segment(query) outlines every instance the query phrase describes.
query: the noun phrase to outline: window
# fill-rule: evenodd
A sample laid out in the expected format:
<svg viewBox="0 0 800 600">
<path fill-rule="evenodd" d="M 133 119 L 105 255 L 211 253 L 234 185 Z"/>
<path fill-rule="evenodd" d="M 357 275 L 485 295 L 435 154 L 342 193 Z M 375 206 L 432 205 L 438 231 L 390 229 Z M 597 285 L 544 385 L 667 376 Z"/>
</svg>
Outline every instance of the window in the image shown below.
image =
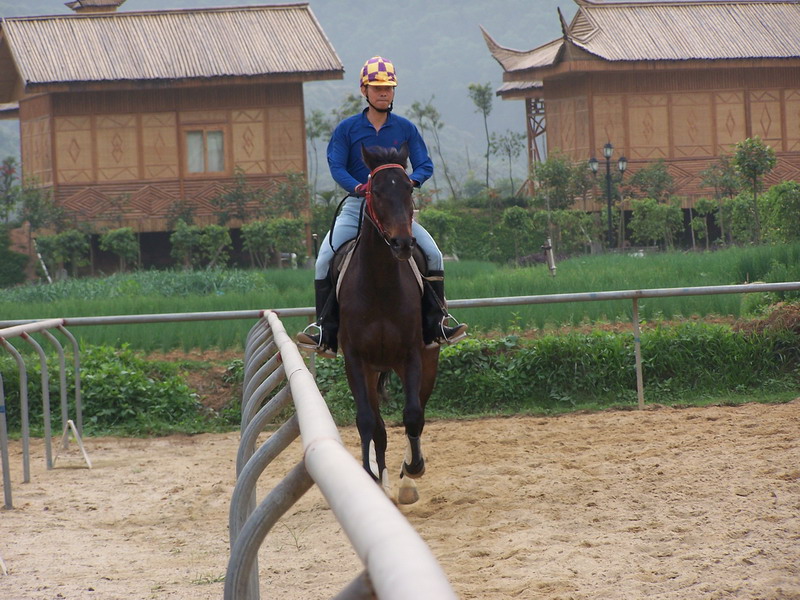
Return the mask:
<svg viewBox="0 0 800 600">
<path fill-rule="evenodd" d="M 225 172 L 224 132 L 220 130 L 209 129 L 186 131 L 187 165 L 189 174 L 220 172 Z"/>
</svg>

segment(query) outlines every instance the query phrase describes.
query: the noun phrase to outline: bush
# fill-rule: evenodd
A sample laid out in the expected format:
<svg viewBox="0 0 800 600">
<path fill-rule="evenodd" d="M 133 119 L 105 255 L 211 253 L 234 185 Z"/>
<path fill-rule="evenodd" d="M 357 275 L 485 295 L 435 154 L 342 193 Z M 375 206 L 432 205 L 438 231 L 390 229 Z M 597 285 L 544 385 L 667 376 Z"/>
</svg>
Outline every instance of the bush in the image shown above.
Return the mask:
<svg viewBox="0 0 800 600">
<path fill-rule="evenodd" d="M 25 281 L 25 270 L 28 260 L 26 255 L 10 250 L 10 240 L 8 232 L 5 226 L 0 225 L 0 287 L 7 287 L 22 283 Z"/>
<path fill-rule="evenodd" d="M 429 414 L 448 417 L 525 412 L 558 413 L 581 407 L 599 408 L 637 405 L 633 335 L 596 331 L 586 334 L 549 335 L 533 340 L 522 340 L 514 335 L 496 339 L 471 339 L 442 349 L 436 387 L 428 405 Z M 651 402 L 684 402 L 715 394 L 797 386 L 800 363 L 800 331 L 783 329 L 735 331 L 729 327 L 693 322 L 671 327 L 658 327 L 641 332 L 646 401 Z M 345 379 L 343 360 L 317 360 L 317 382 L 337 422 L 346 425 L 354 421 L 354 403 Z M 387 420 L 401 420 L 403 400 L 399 382 L 392 378 L 389 403 L 382 409 Z"/>
<path fill-rule="evenodd" d="M 91 346 L 81 349 L 81 390 L 84 431 L 89 434 L 149 435 L 202 429 L 202 418 L 197 398 L 173 364 L 149 362 L 125 346 L 120 349 L 103 346 Z M 6 396 L 8 425 L 11 431 L 20 431 L 21 425 L 19 386 L 19 372 L 14 361 L 7 357 L 0 364 Z M 43 430 L 41 371 L 39 361 L 27 361 L 29 423 L 34 434 Z M 55 430 L 59 429 L 61 420 L 59 380 L 59 366 L 54 359 L 48 361 L 51 420 Z M 69 417 L 75 419 L 74 392 L 74 369 L 67 364 L 66 372 Z"/>
</svg>

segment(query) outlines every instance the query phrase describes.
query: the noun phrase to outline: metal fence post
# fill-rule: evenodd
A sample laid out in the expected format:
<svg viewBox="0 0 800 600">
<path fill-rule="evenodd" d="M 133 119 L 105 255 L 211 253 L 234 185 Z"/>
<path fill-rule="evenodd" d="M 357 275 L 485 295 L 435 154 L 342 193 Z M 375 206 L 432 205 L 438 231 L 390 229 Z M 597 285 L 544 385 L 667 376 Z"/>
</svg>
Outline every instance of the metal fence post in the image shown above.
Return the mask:
<svg viewBox="0 0 800 600">
<path fill-rule="evenodd" d="M 634 343 L 635 363 L 637 390 L 638 407 L 640 410 L 644 408 L 644 391 L 643 382 L 642 363 L 641 344 L 639 318 L 638 303 L 638 298 L 632 298 L 633 310 L 633 323 Z"/>
</svg>

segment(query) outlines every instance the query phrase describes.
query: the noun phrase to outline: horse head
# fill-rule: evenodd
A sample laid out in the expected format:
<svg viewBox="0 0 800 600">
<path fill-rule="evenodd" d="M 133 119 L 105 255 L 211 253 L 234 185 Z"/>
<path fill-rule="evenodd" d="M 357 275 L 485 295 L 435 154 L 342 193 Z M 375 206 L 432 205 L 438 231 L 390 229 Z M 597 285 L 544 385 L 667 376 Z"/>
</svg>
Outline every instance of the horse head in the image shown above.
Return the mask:
<svg viewBox="0 0 800 600">
<path fill-rule="evenodd" d="M 413 202 L 412 196 L 413 184 L 406 172 L 408 157 L 408 146 L 404 143 L 399 149 L 393 148 L 374 147 L 370 148 L 362 147 L 362 159 L 371 172 L 367 186 L 366 199 L 366 214 L 389 246 L 393 255 L 400 260 L 407 260 L 411 257 L 416 241 L 412 234 Z"/>
</svg>

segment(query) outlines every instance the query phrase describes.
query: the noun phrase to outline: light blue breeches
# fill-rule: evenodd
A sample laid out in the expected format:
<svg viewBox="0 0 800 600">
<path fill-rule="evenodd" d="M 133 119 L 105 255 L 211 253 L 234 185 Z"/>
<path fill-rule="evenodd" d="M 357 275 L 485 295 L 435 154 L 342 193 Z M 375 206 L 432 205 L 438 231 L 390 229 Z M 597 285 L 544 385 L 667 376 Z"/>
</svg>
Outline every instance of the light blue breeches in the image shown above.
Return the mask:
<svg viewBox="0 0 800 600">
<path fill-rule="evenodd" d="M 355 238 L 358 232 L 359 216 L 363 202 L 362 198 L 351 197 L 347 198 L 335 223 L 333 231 L 332 248 L 330 242 L 331 231 L 325 235 L 319 248 L 315 268 L 315 280 L 324 279 L 328 274 L 329 266 L 334 254 L 333 247 L 337 249 L 348 240 Z M 443 271 L 443 259 L 442 254 L 431 235 L 415 220 L 412 225 L 412 234 L 416 239 L 418 245 L 425 255 L 429 271 Z"/>
</svg>

